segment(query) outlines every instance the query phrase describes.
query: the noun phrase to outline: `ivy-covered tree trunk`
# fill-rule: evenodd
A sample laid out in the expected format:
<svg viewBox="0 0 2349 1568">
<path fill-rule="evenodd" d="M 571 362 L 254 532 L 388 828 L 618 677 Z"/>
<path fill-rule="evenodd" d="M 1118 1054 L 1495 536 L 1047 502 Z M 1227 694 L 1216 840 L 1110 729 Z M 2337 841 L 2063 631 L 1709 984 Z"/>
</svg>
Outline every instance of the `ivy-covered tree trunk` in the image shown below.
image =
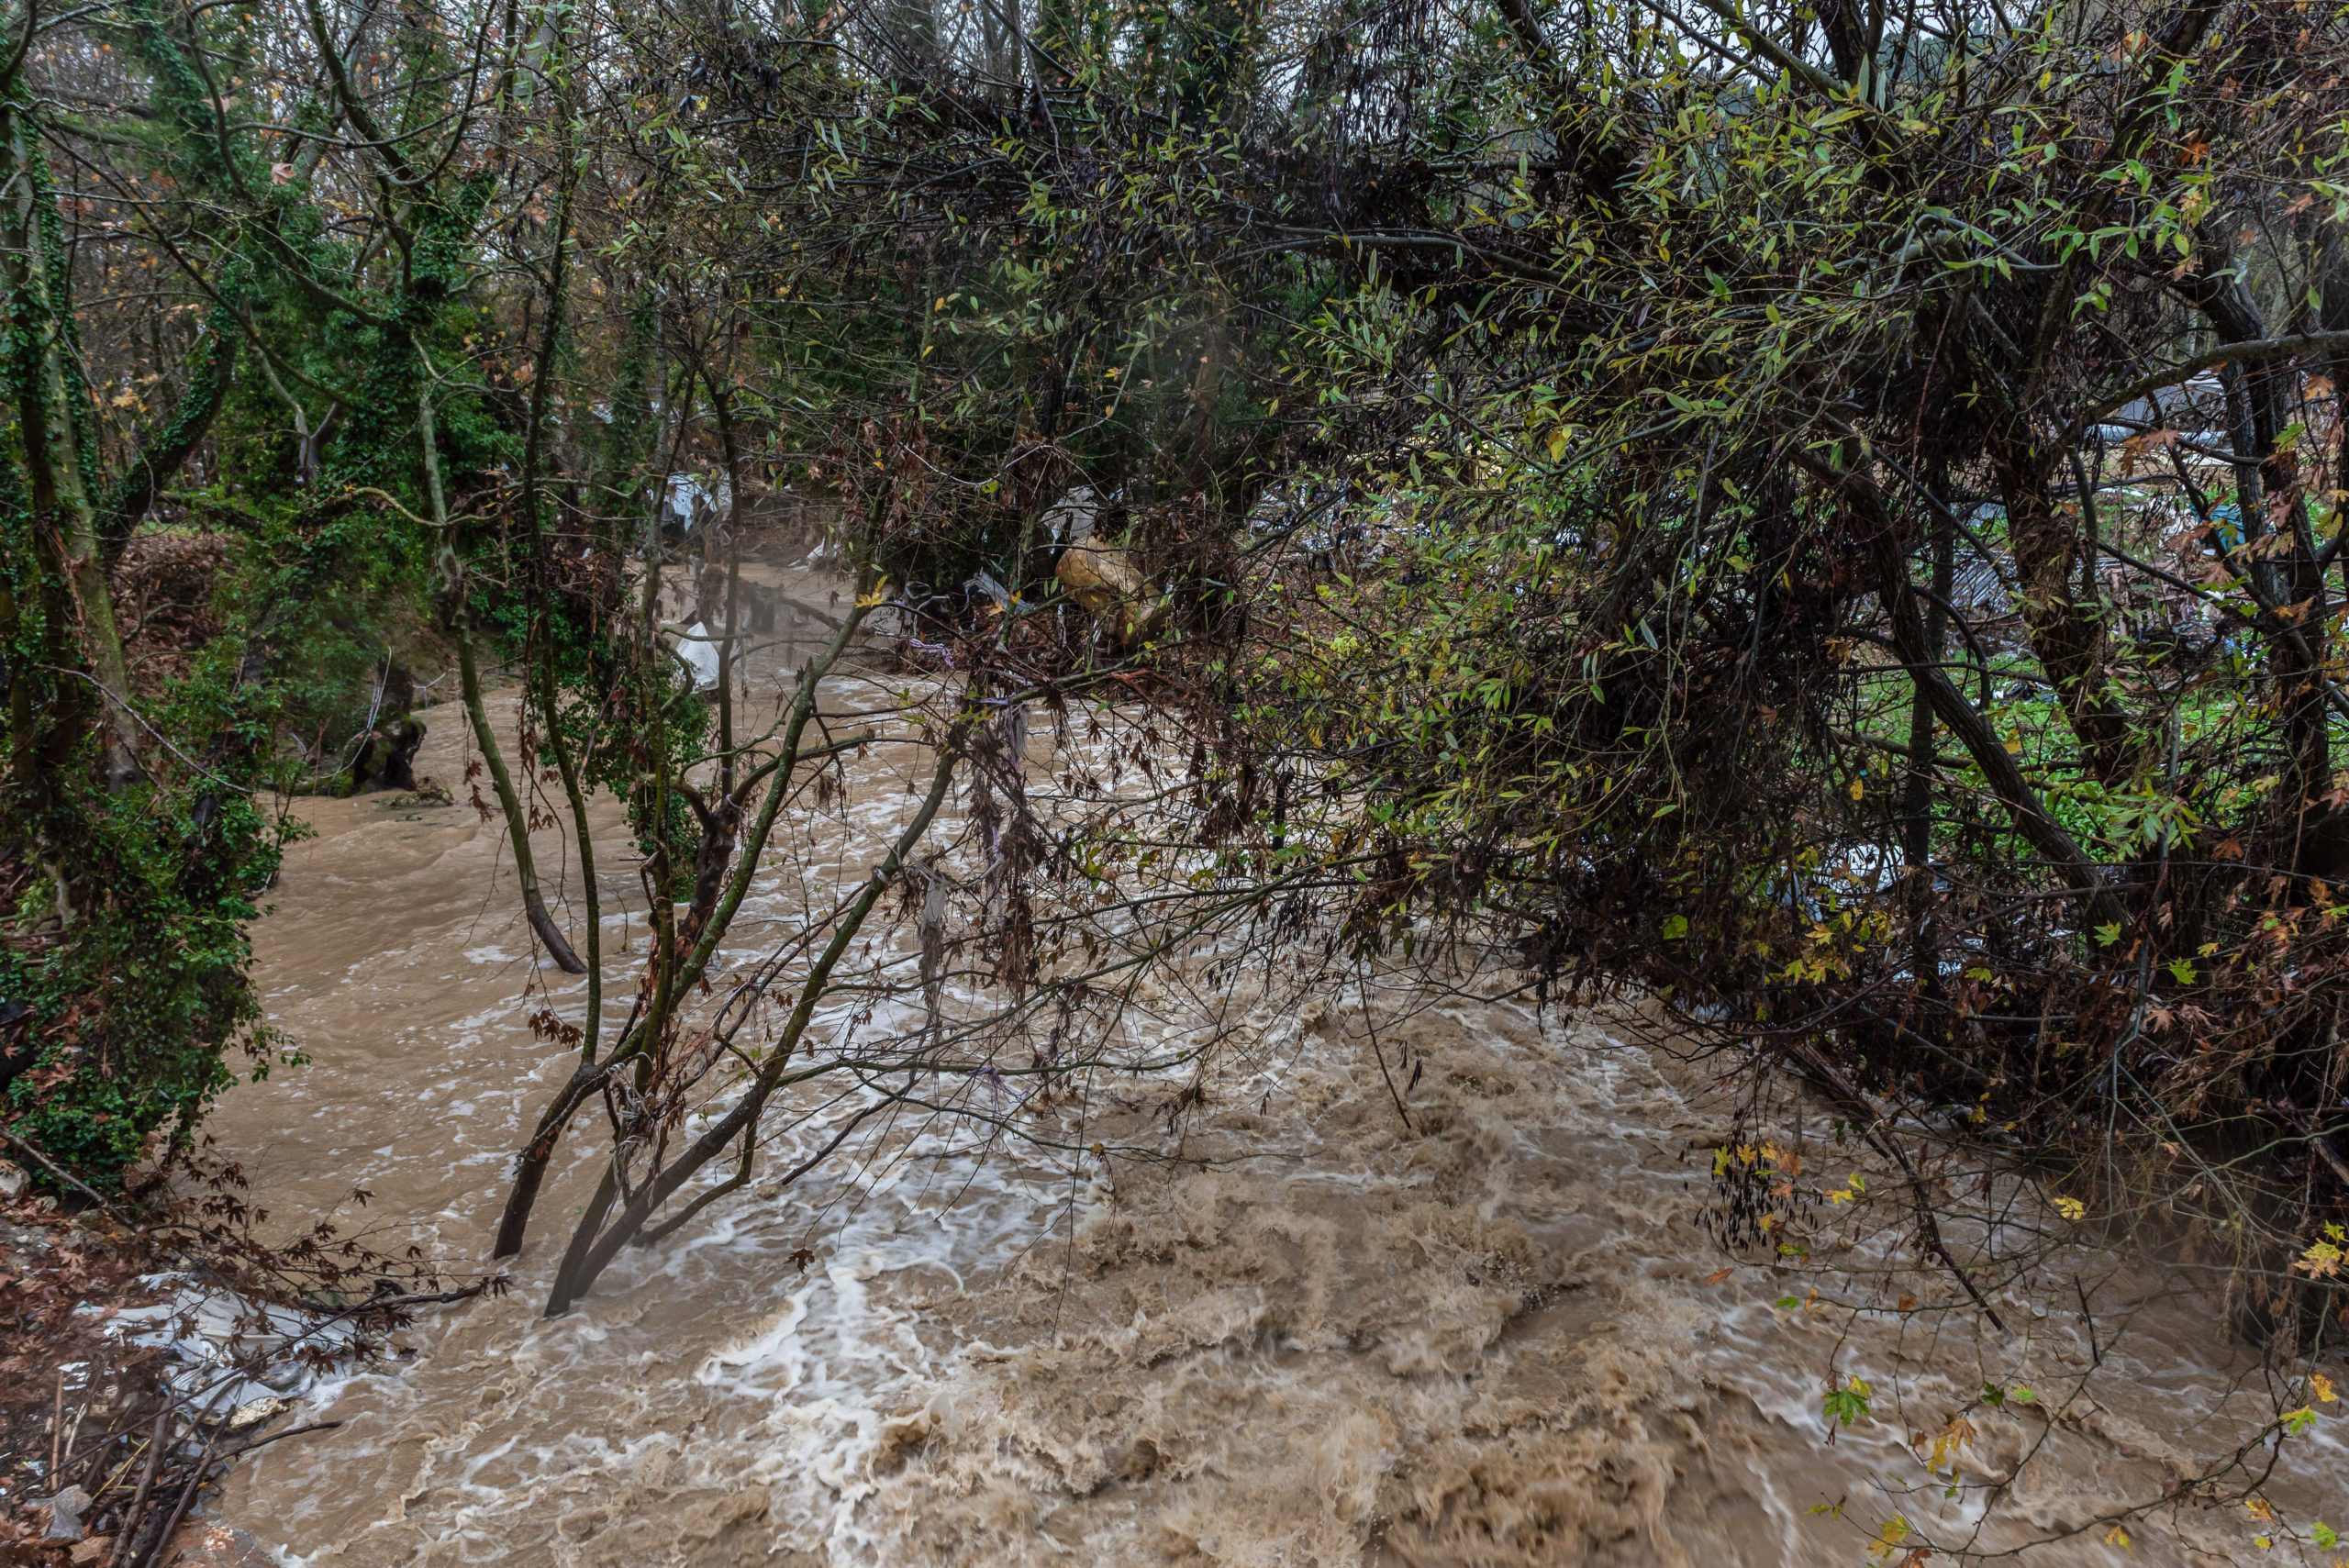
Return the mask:
<svg viewBox="0 0 2349 1568">
<path fill-rule="evenodd" d="M 130 709 L 129 675 L 108 581 L 95 489 L 97 473 L 89 433 L 88 398 L 73 350 L 69 287 L 70 260 L 62 254 L 59 219 L 47 188 L 37 123 L 14 82 L 0 83 L 0 266 L 11 361 L 9 389 L 17 417 L 26 495 L 35 533 L 52 538 L 79 622 L 81 650 L 106 716 L 106 774 L 116 788 L 129 784 L 139 774 L 137 725 Z"/>
</svg>

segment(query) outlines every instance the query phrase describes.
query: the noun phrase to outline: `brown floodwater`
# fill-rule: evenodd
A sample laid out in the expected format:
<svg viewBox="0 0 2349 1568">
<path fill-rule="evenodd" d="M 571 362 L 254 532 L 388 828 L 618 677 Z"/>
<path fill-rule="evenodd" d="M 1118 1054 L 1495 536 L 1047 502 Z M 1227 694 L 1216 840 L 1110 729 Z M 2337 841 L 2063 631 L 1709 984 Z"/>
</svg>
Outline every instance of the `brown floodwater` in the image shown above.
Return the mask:
<svg viewBox="0 0 2349 1568">
<path fill-rule="evenodd" d="M 219 1510 L 287 1564 L 1831 1564 L 1915 1561 L 1897 1525 L 2048 1563 L 2322 1562 L 2310 1521 L 2349 1529 L 2342 1403 L 2287 1443 L 2261 1519 L 2229 1492 L 2184 1493 L 2114 1540 L 2109 1518 L 2196 1475 L 2271 1410 L 2265 1371 L 2179 1284 L 2076 1248 L 2001 1297 L 2008 1336 L 1954 1314 L 1851 1313 L 1800 1300 L 1833 1275 L 1729 1263 L 1702 1228 L 1729 1107 L 1691 1067 L 1629 1042 L 1620 1018 L 1376 990 L 1347 988 L 1223 1020 L 1241 1041 L 1192 1114 L 1171 1128 L 1141 1087 L 1040 1115 L 1163 1156 L 1070 1167 L 939 1124 L 788 1188 L 740 1192 L 654 1250 L 628 1252 L 576 1311 L 540 1317 L 553 1258 L 592 1181 L 597 1128 L 583 1123 L 553 1175 L 510 1292 L 424 1317 L 390 1362 L 312 1388 L 294 1419 L 344 1423 L 269 1447 L 235 1473 Z M 541 1005 L 576 1016 L 580 983 L 534 963 L 495 821 L 466 806 L 462 726 L 437 709 L 418 770 L 452 786 L 457 806 L 314 800 L 259 933 L 258 976 L 272 1018 L 310 1058 L 226 1097 L 210 1129 L 281 1216 L 335 1210 L 379 1245 L 416 1240 L 458 1273 L 484 1268 L 512 1150 L 572 1061 L 527 1025 Z M 838 821 L 796 826 L 745 913 L 730 962 L 746 962 L 832 887 L 862 874 L 904 794 L 878 755 Z M 645 931 L 616 811 L 598 816 L 612 973 Z M 1948 1302 L 1947 1278 L 1902 1273 L 1889 1212 L 1845 1260 L 1872 1290 Z M 1987 1381 L 2037 1396 L 1972 1412 L 1954 1496 L 1910 1437 L 1942 1431 Z M 1828 1375 L 1871 1385 L 1871 1414 L 1831 1428 L 1821 1406 Z M 576 932 L 576 873 L 550 832 L 538 851 Z M 1370 1043 L 1419 1067 L 1405 1126 Z"/>
</svg>

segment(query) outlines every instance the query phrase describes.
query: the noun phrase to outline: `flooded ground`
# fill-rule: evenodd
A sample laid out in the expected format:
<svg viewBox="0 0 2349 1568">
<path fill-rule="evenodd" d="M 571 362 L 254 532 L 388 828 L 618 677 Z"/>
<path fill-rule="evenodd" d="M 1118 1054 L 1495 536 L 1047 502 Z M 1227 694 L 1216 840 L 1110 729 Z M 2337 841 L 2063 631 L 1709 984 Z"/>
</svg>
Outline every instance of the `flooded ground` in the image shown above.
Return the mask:
<svg viewBox="0 0 2349 1568">
<path fill-rule="evenodd" d="M 1044 1117 L 1063 1134 L 1154 1151 L 1154 1157 L 1051 1162 L 938 1127 L 808 1179 L 727 1198 L 656 1251 L 628 1252 L 571 1316 L 539 1316 L 561 1240 L 592 1182 L 593 1136 L 571 1140 L 510 1291 L 422 1320 L 396 1362 L 314 1392 L 296 1418 L 345 1423 L 266 1449 L 235 1473 L 221 1511 L 287 1564 L 1771 1564 L 1916 1562 L 1921 1540 L 2053 1563 L 2332 1562 L 2311 1544 L 2316 1520 L 2349 1529 L 2341 1403 L 2288 1442 L 2259 1516 L 2225 1489 L 2183 1487 L 2272 1411 L 2260 1364 L 2229 1344 L 2204 1302 L 2088 1254 L 1999 1300 L 2013 1334 L 1976 1330 L 1945 1275 L 1903 1273 L 1878 1240 L 1874 1290 L 1920 1306 L 1856 1316 L 1805 1300 L 1828 1275 L 1732 1264 L 1702 1229 L 1728 1111 L 1696 1070 L 1630 1044 L 1604 1015 L 1539 1018 L 1525 1005 L 1344 989 L 1238 1020 L 1243 1043 L 1186 1118 L 1163 1117 L 1163 1085 L 1108 1084 Z M 229 1095 L 211 1128 L 274 1209 L 304 1215 L 369 1188 L 361 1223 L 378 1242 L 415 1239 L 460 1270 L 483 1267 L 512 1150 L 572 1061 L 525 1021 L 549 997 L 575 1008 L 575 982 L 533 964 L 494 820 L 376 797 L 308 804 L 317 836 L 293 851 L 258 940 L 270 1013 L 312 1060 Z M 807 834 L 748 908 L 732 962 L 747 962 L 825 884 L 860 876 L 900 791 L 877 758 L 836 842 Z M 607 942 L 642 941 L 632 867 L 606 855 Z M 419 769 L 466 795 L 461 725 L 436 710 Z M 1870 1413 L 1833 1427 L 1822 1405 L 1829 1378 L 1870 1385 Z M 1378 1058 L 1411 1065 L 1406 1125 Z M 2163 1510 L 2111 1529 L 2122 1509 L 2168 1496 Z M 2032 1391 L 1984 1407 L 1981 1385 Z"/>
</svg>

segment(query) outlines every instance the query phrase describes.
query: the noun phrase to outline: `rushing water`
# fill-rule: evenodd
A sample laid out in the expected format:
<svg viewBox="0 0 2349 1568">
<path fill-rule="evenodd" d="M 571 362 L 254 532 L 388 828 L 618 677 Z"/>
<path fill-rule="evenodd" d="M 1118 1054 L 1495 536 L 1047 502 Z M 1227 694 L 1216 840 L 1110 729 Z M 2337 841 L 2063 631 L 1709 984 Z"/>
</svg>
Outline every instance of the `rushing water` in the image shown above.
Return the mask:
<svg viewBox="0 0 2349 1568">
<path fill-rule="evenodd" d="M 234 1476 L 222 1510 L 288 1564 L 497 1563 L 1809 1564 L 1908 1559 L 1877 1532 L 1894 1514 L 1992 1551 L 2053 1538 L 2026 1562 L 2332 1562 L 2303 1542 L 2312 1518 L 2349 1529 L 2341 1404 L 2292 1441 L 2266 1492 L 2280 1524 L 2209 1494 L 2131 1523 L 2125 1552 L 2099 1520 L 2197 1473 L 2270 1408 L 2257 1362 L 2229 1345 L 2205 1305 L 2163 1280 L 2087 1262 L 2096 1340 L 2056 1284 L 2004 1300 L 2012 1337 L 1954 1318 L 1779 1307 L 1811 1278 L 1725 1262 L 1700 1226 L 1727 1111 L 1688 1069 L 1619 1040 L 1603 1016 L 1541 1018 L 1521 1005 L 1374 996 L 1373 1023 L 1388 1059 L 1424 1062 L 1405 1125 L 1367 1044 L 1360 996 L 1262 1012 L 1203 1106 L 1169 1131 L 1157 1089 L 1097 1097 L 1085 1129 L 1165 1154 L 1069 1174 L 934 1132 L 801 1183 L 726 1199 L 657 1250 L 627 1253 L 577 1311 L 552 1322 L 537 1315 L 564 1231 L 591 1184 L 595 1128 L 573 1138 L 509 1293 L 424 1318 L 393 1362 L 313 1392 L 297 1418 L 344 1423 L 265 1449 Z M 571 1062 L 525 1023 L 549 995 L 575 1010 L 575 982 L 533 967 L 495 821 L 376 797 L 308 804 L 317 836 L 290 853 L 259 944 L 270 1013 L 312 1059 L 228 1096 L 211 1129 L 282 1216 L 334 1207 L 377 1242 L 417 1240 L 460 1269 L 480 1267 L 521 1132 Z M 745 959 L 802 904 L 810 857 L 852 878 L 872 858 L 853 831 L 765 881 L 738 932 Z M 1973 1412 L 1954 1497 L 1911 1447 L 1989 1382 L 2032 1385 L 2037 1400 Z M 460 723 L 439 710 L 419 768 L 465 793 Z M 1871 1416 L 1831 1429 L 1820 1401 L 1829 1371 L 1876 1391 Z M 607 856 L 607 943 L 643 940 L 618 854 Z M 1884 1285 L 1949 1300 L 1947 1279 L 1893 1273 Z M 885 787 L 866 792 L 867 829 L 895 808 Z"/>
</svg>

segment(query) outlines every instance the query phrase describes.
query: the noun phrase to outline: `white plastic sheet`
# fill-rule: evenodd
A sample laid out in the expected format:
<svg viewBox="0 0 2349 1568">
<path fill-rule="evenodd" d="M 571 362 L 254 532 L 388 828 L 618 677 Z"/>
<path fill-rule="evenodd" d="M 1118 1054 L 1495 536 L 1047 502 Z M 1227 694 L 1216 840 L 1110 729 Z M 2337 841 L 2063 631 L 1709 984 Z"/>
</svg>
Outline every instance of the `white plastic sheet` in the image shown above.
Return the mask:
<svg viewBox="0 0 2349 1568">
<path fill-rule="evenodd" d="M 674 649 L 675 656 L 689 676 L 696 692 L 715 692 L 720 680 L 720 657 L 718 646 L 701 622 L 696 621 L 682 634 Z"/>
</svg>

